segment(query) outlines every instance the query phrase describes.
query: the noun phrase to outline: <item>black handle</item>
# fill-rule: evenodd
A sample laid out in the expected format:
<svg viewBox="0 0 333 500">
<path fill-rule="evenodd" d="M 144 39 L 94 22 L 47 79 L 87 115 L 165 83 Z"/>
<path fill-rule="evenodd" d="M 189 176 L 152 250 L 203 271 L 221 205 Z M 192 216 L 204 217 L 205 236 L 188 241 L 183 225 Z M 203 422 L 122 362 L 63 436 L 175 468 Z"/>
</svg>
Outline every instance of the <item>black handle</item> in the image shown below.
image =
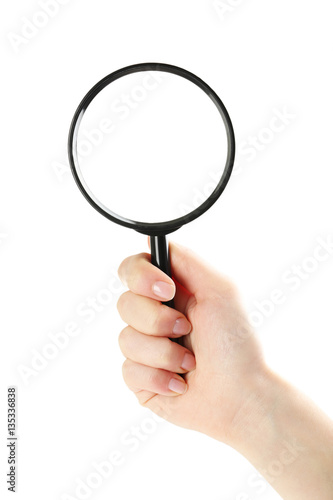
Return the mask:
<svg viewBox="0 0 333 500">
<path fill-rule="evenodd" d="M 169 257 L 168 245 L 166 235 L 160 236 L 150 236 L 151 256 L 151 260 L 152 264 L 159 268 L 171 278 L 171 269 Z M 174 308 L 174 299 L 163 303 L 168 306 Z"/>
</svg>

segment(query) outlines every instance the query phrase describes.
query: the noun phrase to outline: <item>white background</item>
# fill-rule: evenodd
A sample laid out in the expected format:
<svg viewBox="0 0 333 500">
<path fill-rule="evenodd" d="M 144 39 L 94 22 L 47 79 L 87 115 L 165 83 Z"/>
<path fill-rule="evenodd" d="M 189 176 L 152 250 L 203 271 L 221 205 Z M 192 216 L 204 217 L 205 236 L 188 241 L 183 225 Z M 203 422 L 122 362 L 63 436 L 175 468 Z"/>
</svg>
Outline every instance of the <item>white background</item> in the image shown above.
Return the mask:
<svg viewBox="0 0 333 500">
<path fill-rule="evenodd" d="M 6 395 L 8 384 L 18 386 L 18 498 L 35 500 L 76 498 L 75 486 L 95 471 L 93 463 L 105 461 L 111 453 L 119 449 L 125 460 L 85 498 L 125 500 L 141 496 L 147 500 L 181 498 L 223 500 L 247 500 L 280 498 L 262 481 L 251 478 L 253 467 L 233 450 L 203 435 L 160 422 L 155 424 L 150 412 L 140 407 L 121 377 L 123 358 L 116 339 L 123 326 L 116 312 L 116 302 L 122 287 L 114 276 L 122 258 L 148 249 L 145 237 L 109 222 L 91 208 L 78 190 L 68 170 L 66 143 L 70 120 L 81 98 L 98 80 L 118 68 L 138 62 L 155 61 L 179 65 L 199 75 L 223 98 L 233 120 L 238 147 L 237 168 L 222 198 L 207 214 L 171 236 L 174 240 L 190 247 L 236 281 L 244 297 L 250 314 L 278 287 L 286 298 L 262 322 L 258 330 L 271 366 L 313 398 L 333 418 L 332 377 L 332 334 L 333 254 L 320 263 L 308 259 L 314 254 L 318 239 L 332 236 L 332 56 L 331 1 L 246 0 L 221 2 L 218 10 L 212 0 L 65 1 L 52 18 L 37 17 L 43 9 L 37 1 L 1 2 L 1 121 L 0 245 L 1 315 L 1 496 L 6 490 Z M 50 342 L 49 334 L 63 332 L 69 322 L 76 322 L 81 332 L 25 382 L 18 371 L 21 364 L 31 368 L 34 349 L 41 353 Z M 78 315 L 90 297 L 96 297 L 105 288 L 112 289 L 110 303 L 92 317 Z M 27 19 L 45 23 L 15 48 L 14 36 L 21 36 Z M 289 114 L 289 122 L 272 134 L 266 130 L 277 111 Z M 295 291 L 288 279 L 293 265 L 308 269 Z M 123 443 L 133 430 L 132 426 L 140 426 L 142 438 Z M 247 151 L 249 138 L 258 137 L 260 150 Z"/>
</svg>

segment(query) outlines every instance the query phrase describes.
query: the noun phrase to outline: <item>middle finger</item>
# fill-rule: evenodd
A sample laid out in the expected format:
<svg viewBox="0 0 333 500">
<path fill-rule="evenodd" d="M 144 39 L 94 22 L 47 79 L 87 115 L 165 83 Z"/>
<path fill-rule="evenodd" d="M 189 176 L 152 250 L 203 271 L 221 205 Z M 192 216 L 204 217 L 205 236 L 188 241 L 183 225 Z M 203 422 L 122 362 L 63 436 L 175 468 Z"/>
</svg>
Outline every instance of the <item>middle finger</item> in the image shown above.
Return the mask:
<svg viewBox="0 0 333 500">
<path fill-rule="evenodd" d="M 128 291 L 120 296 L 117 305 L 119 313 L 123 321 L 137 330 L 148 335 L 163 336 L 175 338 L 188 334 L 191 330 L 191 325 L 185 316 L 178 311 L 160 303 L 160 302 L 150 298 L 134 294 L 133 292 Z"/>
</svg>

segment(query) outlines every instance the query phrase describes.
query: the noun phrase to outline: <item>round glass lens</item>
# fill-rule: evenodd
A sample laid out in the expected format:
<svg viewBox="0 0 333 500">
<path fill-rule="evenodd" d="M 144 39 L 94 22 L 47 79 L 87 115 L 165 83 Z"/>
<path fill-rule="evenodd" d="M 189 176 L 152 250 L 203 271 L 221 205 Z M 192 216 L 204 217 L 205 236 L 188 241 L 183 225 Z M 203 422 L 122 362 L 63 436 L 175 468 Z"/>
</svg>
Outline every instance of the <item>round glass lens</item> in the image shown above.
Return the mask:
<svg viewBox="0 0 333 500">
<path fill-rule="evenodd" d="M 163 71 L 141 71 L 123 76 L 104 87 L 92 100 L 82 114 L 76 137 L 76 170 L 82 184 L 89 195 L 105 211 L 131 220 L 149 223 L 155 223 L 173 220 L 188 214 L 202 204 L 211 194 L 218 184 L 224 171 L 228 152 L 228 144 L 225 126 L 218 109 L 210 97 L 199 87 L 183 77 Z"/>
</svg>

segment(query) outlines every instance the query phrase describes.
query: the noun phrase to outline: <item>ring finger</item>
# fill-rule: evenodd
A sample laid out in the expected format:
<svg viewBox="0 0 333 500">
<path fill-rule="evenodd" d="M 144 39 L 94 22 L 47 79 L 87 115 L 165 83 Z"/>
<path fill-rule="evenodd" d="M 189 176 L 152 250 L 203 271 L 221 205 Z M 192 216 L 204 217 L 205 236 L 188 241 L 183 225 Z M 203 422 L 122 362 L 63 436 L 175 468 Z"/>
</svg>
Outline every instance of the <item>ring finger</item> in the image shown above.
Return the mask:
<svg viewBox="0 0 333 500">
<path fill-rule="evenodd" d="M 157 337 L 150 335 L 146 335 L 136 330 L 130 326 L 128 326 L 120 332 L 118 340 L 121 351 L 125 357 L 143 365 L 166 370 L 176 373 L 185 373 L 194 369 L 196 364 L 194 355 L 189 350 L 165 337 Z"/>
</svg>

